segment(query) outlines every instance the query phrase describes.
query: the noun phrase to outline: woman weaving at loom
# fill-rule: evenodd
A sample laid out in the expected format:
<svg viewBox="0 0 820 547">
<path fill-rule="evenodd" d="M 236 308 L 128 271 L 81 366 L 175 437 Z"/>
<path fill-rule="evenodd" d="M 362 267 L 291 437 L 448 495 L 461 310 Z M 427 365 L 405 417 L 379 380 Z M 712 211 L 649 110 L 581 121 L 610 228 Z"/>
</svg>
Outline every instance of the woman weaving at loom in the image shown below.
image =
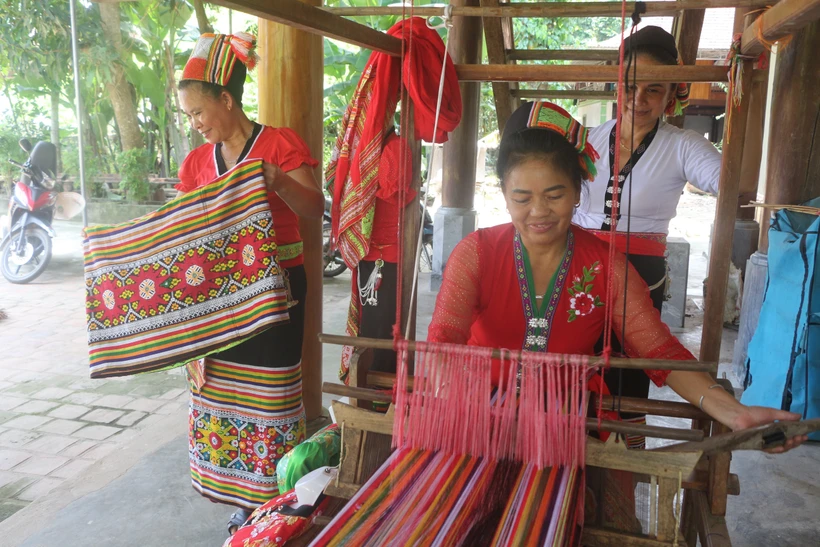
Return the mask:
<svg viewBox="0 0 820 547">
<path fill-rule="evenodd" d="M 609 242 L 610 222 L 615 222 L 618 231 L 616 242 L 619 251 L 627 253 L 630 262 L 649 287 L 652 304 L 661 312 L 667 285 L 666 240 L 671 219 L 675 216 L 680 196 L 687 181 L 699 189 L 713 194 L 717 193 L 721 167 L 721 156 L 712 143 L 696 132 L 677 128 L 662 121 L 662 116 L 680 115 L 688 103 L 688 88 L 685 83 L 677 84 L 645 82 L 628 82 L 619 107 L 622 122 L 620 142 L 616 142 L 616 124 L 614 120 L 589 130 L 588 142 L 602 153 L 594 164 L 600 176 L 589 182 L 571 221 Z M 635 65 L 679 65 L 674 36 L 659 27 L 648 25 L 625 39 L 623 45 L 627 79 L 631 76 Z M 641 371 L 633 370 L 613 371 L 604 375 L 609 389 L 616 394 L 646 398 L 649 391 L 649 378 Z M 620 146 L 618 171 L 620 179 L 618 210 L 614 212 L 612 198 L 614 177 L 615 151 Z M 642 436 L 626 436 L 630 448 L 642 448 L 646 442 Z M 626 422 L 645 423 L 645 415 L 630 414 L 622 416 Z M 614 351 L 621 350 L 615 340 Z"/>
<path fill-rule="evenodd" d="M 587 130 L 556 105 L 536 102 L 522 106 L 508 119 L 500 146 L 497 169 L 512 223 L 475 231 L 458 244 L 449 259 L 428 334 L 428 341 L 559 354 L 592 355 L 605 327 L 605 303 L 612 290 L 612 327 L 630 357 L 690 360 L 695 358 L 669 333 L 648 295 L 647 286 L 621 253 L 614 253 L 614 275 L 610 279 L 610 259 L 608 245 L 590 233 L 570 224 L 583 190 L 583 181 L 593 179 L 595 150 L 587 141 Z M 798 420 L 797 414 L 763 407 L 746 407 L 716 385 L 708 373 L 646 371 L 656 385 L 668 385 L 682 397 L 732 429 L 741 429 L 778 420 Z M 802 436 L 790 439 L 780 451 L 795 447 L 806 439 Z M 493 370 L 493 382 L 504 376 L 503 371 Z M 607 390 L 591 380 L 589 388 Z"/>
<path fill-rule="evenodd" d="M 301 356 L 306 282 L 298 217 L 318 218 L 323 213 L 324 199 L 311 170 L 318 164 L 301 138 L 290 129 L 269 127 L 250 121 L 241 108 L 246 71 L 255 64 L 255 38 L 247 34 L 227 35 L 201 35 L 184 70 L 180 86 L 180 104 L 194 127 L 208 142 L 190 153 L 180 167 L 178 190 L 184 193 L 206 185 L 247 159 L 261 159 L 275 228 L 278 258 L 289 290 L 289 322 L 279 324 L 246 341 L 188 367 L 192 386 L 189 447 L 193 487 L 210 500 L 238 506 L 229 523 L 230 531 L 244 522 L 249 512 L 277 494 L 276 465 L 280 457 L 305 439 L 305 419 L 301 396 Z"/>
</svg>

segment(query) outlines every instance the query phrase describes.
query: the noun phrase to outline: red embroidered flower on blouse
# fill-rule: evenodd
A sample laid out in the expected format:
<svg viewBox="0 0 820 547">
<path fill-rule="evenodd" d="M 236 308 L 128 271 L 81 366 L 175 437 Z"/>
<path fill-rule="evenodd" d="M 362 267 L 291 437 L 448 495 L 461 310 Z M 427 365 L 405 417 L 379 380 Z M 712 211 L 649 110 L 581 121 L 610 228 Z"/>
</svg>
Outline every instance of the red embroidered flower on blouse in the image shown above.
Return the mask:
<svg viewBox="0 0 820 547">
<path fill-rule="evenodd" d="M 599 296 L 594 296 L 590 293 L 593 288 L 593 282 L 595 278 L 603 269 L 599 261 L 595 261 L 589 268 L 583 267 L 583 277 L 576 275 L 573 280 L 573 286 L 567 289 L 570 295 L 570 306 L 568 322 L 572 322 L 579 317 L 590 314 L 596 307 L 600 307 L 604 305 Z"/>
</svg>

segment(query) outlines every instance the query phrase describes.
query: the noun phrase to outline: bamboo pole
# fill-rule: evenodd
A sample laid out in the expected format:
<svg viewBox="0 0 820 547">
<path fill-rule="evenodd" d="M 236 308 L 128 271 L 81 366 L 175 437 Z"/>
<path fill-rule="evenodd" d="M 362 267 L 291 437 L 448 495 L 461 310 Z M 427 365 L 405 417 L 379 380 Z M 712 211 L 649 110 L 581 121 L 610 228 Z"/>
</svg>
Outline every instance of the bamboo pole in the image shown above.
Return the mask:
<svg viewBox="0 0 820 547">
<path fill-rule="evenodd" d="M 462 64 L 455 67 L 460 81 L 494 81 L 577 82 L 617 82 L 619 66 L 540 65 L 528 65 L 484 64 L 466 65 Z M 648 65 L 637 67 L 637 80 L 656 82 L 724 82 L 728 80 L 727 67 L 715 66 L 673 66 Z"/>
<path fill-rule="evenodd" d="M 713 362 L 683 361 L 675 360 L 645 359 L 611 358 L 610 363 L 611 368 L 617 368 L 641 370 L 703 371 L 715 373 L 717 364 Z M 325 344 L 344 345 L 363 348 L 383 349 L 394 350 L 393 341 L 380 339 L 347 336 L 322 333 L 318 335 L 320 342 Z M 408 350 L 412 352 L 424 348 L 425 344 L 421 342 L 407 341 Z M 602 366 L 603 362 L 599 358 L 591 357 L 591 365 L 596 366 Z M 492 357 L 496 359 L 501 358 L 501 350 L 493 348 Z M 508 355 L 516 359 L 520 358 L 521 351 L 509 351 Z"/>
<path fill-rule="evenodd" d="M 556 50 L 546 49 L 529 49 L 525 50 L 517 49 L 512 49 L 507 51 L 507 59 L 519 61 L 547 61 L 556 60 L 579 61 L 617 61 L 618 57 L 618 49 L 590 49 L 586 50 L 572 49 L 560 49 Z"/>
<path fill-rule="evenodd" d="M 621 17 L 621 3 L 614 1 L 575 3 L 567 2 L 513 3 L 505 4 L 498 7 L 453 7 L 453 16 L 536 18 L 561 17 Z M 644 3 L 648 17 L 677 15 L 681 10 L 710 8 L 765 7 L 770 0 L 678 0 L 676 1 L 649 1 Z M 411 8 L 399 6 L 349 7 L 324 7 L 325 10 L 335 15 L 347 17 L 357 16 L 410 15 Z M 444 6 L 426 6 L 412 8 L 412 15 L 424 17 L 441 16 L 444 12 Z M 635 2 L 627 2 L 626 13 L 633 13 L 635 6 Z"/>
<path fill-rule="evenodd" d="M 512 90 L 512 96 L 523 99 L 567 99 L 590 100 L 616 100 L 616 92 L 577 90 L 562 90 L 540 89 L 538 90 Z"/>
<path fill-rule="evenodd" d="M 278 0 L 274 1 L 258 0 L 212 0 L 213 4 L 240 11 L 268 20 L 288 25 L 307 32 L 339 40 L 366 48 L 396 56 L 401 56 L 401 40 L 361 24 L 343 18 L 320 8 L 305 4 L 299 0 Z"/>
<path fill-rule="evenodd" d="M 741 43 L 741 53 L 745 55 L 758 55 L 763 52 L 766 46 L 764 42 L 773 42 L 781 39 L 799 30 L 820 18 L 820 0 L 781 0 L 769 9 L 743 32 Z M 759 40 L 762 35 L 764 41 Z"/>
</svg>

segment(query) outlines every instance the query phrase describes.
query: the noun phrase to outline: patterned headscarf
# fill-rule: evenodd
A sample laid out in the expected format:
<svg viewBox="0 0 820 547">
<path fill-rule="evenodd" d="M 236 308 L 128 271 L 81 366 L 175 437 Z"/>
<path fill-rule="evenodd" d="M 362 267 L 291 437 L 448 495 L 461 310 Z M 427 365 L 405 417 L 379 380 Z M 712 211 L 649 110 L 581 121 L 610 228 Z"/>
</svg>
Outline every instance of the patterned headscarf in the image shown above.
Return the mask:
<svg viewBox="0 0 820 547">
<path fill-rule="evenodd" d="M 183 71 L 181 80 L 195 80 L 227 87 L 236 62 L 240 60 L 250 71 L 256 64 L 258 57 L 255 51 L 256 45 L 256 37 L 247 33 L 240 32 L 233 35 L 217 34 L 204 34 L 200 36 Z"/>
<path fill-rule="evenodd" d="M 582 171 L 586 180 L 592 181 L 597 173 L 595 162 L 600 156 L 587 140 L 588 132 L 587 128 L 575 120 L 567 111 L 555 104 L 543 101 L 536 101 L 531 103 L 525 103 L 512 114 L 505 125 L 503 137 L 505 137 L 524 130 L 533 128 L 544 129 L 559 133 L 577 150 Z"/>
<path fill-rule="evenodd" d="M 649 25 L 642 28 L 624 39 L 624 47 L 627 54 L 632 48 L 648 47 L 665 53 L 668 58 L 677 60 L 679 67 L 684 65 L 676 46 L 674 37 L 668 32 L 657 26 Z M 687 83 L 676 83 L 674 90 L 674 95 L 664 111 L 667 116 L 680 116 L 689 103 L 689 91 Z"/>
</svg>

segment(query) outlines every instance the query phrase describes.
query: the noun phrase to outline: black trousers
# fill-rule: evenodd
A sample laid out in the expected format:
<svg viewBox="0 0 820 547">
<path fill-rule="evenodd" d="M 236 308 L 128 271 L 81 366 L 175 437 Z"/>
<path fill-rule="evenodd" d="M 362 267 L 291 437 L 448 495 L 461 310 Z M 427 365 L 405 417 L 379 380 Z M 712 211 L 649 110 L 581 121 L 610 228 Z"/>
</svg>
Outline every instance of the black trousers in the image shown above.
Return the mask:
<svg viewBox="0 0 820 547">
<path fill-rule="evenodd" d="M 284 269 L 284 274 L 288 276 L 292 297 L 298 302 L 288 310 L 290 318 L 288 322 L 279 323 L 238 345 L 213 355 L 214 358 L 241 364 L 278 368 L 289 367 L 298 363 L 301 359 L 304 329 L 305 302 L 307 290 L 307 282 L 304 268 L 302 265 Z"/>
<path fill-rule="evenodd" d="M 605 381 L 612 395 L 619 395 L 629 397 L 644 398 L 648 397 L 650 382 L 649 377 L 641 370 L 611 369 L 605 373 Z M 664 257 L 641 255 L 629 255 L 630 262 L 647 285 L 651 287 L 659 283 L 666 276 L 666 261 Z M 654 306 L 660 313 L 664 300 L 665 282 L 658 287 L 649 293 Z M 621 334 L 613 332 L 612 341 L 612 348 L 613 354 L 622 353 L 622 348 L 619 338 Z M 622 413 L 622 417 L 626 419 L 637 418 L 643 414 Z M 603 348 L 603 336 L 596 346 L 596 353 L 600 353 Z"/>
<path fill-rule="evenodd" d="M 381 269 L 382 279 L 378 292 L 378 304 L 374 306 L 367 304 L 362 304 L 361 309 L 359 336 L 366 337 L 393 340 L 393 327 L 396 321 L 397 264 L 385 262 Z M 395 373 L 397 356 L 396 351 L 376 349 L 371 369 L 375 371 Z M 358 272 L 360 286 L 364 285 L 376 266 L 374 261 L 360 261 Z"/>
</svg>

